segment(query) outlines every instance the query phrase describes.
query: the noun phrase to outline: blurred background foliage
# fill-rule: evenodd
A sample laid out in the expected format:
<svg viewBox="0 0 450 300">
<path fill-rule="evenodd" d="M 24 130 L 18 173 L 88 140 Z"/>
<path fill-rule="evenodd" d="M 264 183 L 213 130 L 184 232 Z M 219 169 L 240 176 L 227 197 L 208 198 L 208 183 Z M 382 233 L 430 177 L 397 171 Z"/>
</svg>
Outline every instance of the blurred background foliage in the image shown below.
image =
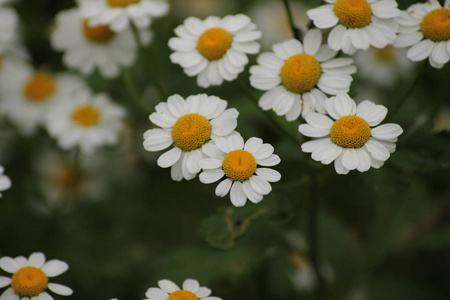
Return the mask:
<svg viewBox="0 0 450 300">
<path fill-rule="evenodd" d="M 141 51 L 137 63 L 127 70 L 143 96 L 144 108 L 133 101 L 121 78 L 106 80 L 96 73 L 85 79 L 94 91 L 108 93 L 128 110 L 127 123 L 119 147 L 104 148 L 92 157 L 81 157 L 74 167 L 74 152 L 60 150 L 43 129 L 33 138 L 22 137 L 4 117 L 0 119 L 0 161 L 14 185 L 1 199 L 0 256 L 28 255 L 35 251 L 42 251 L 49 257 L 67 261 L 71 269 L 57 281 L 74 288 L 74 299 L 142 299 L 146 290 L 162 279 L 170 279 L 180 284 L 186 278 L 194 278 L 213 290 L 213 295 L 226 299 L 312 299 L 315 282 L 308 246 L 308 235 L 312 196 L 319 209 L 318 243 L 320 266 L 324 287 L 322 299 L 364 300 L 369 299 L 397 300 L 450 299 L 450 176 L 449 91 L 450 65 L 438 70 L 426 65 L 406 102 L 392 119 L 406 130 L 397 143 L 397 150 L 380 170 L 372 169 L 365 173 L 353 172 L 346 176 L 337 175 L 332 166 L 323 166 L 301 152 L 298 141 L 304 140 L 297 131 L 298 122 L 289 123 L 269 112 L 296 139 L 287 138 L 249 98 L 248 93 L 257 98 L 263 93 L 252 89 L 245 91 L 240 87 L 248 85 L 248 67 L 237 81 L 206 89 L 198 88 L 194 78 L 187 78 L 180 67 L 170 63 L 167 42 L 173 35 L 173 29 L 190 15 L 204 18 L 209 15 L 249 14 L 256 23 L 273 19 L 279 28 L 275 36 L 267 34 L 263 49 L 290 36 L 282 1 L 243 0 L 172 0 L 170 14 L 153 23 L 154 42 Z M 257 136 L 272 144 L 282 161 L 276 168 L 282 175 L 282 181 L 273 184 L 273 192 L 257 205 L 249 203 L 243 208 L 234 208 L 228 199 L 214 196 L 215 184 L 205 185 L 196 180 L 172 182 L 169 169 L 160 169 L 155 162 L 160 153 L 149 153 L 142 149 L 142 133 L 151 126 L 148 116 L 156 104 L 175 93 L 184 96 L 202 93 L 220 96 L 240 111 L 237 130 L 246 138 Z M 56 12 L 75 6 L 73 1 L 35 0 L 31 2 L 24 0 L 13 4 L 20 16 L 24 43 L 36 67 L 45 67 L 57 72 L 66 70 L 61 63 L 61 54 L 50 49 L 49 38 Z M 355 74 L 350 95 L 357 99 L 369 89 L 376 89 L 376 101 L 390 108 L 394 107 L 413 81 L 420 64 L 416 63 L 413 71 L 390 88 L 379 88 Z M 297 23 L 306 23 L 304 14 L 307 9 L 320 5 L 319 1 L 292 1 Z M 262 6 L 270 6 L 266 16 L 256 15 Z M 406 9 L 413 1 L 399 1 L 400 9 Z M 267 24 L 258 23 L 264 35 Z M 256 56 L 251 56 L 249 65 L 255 64 Z"/>
</svg>

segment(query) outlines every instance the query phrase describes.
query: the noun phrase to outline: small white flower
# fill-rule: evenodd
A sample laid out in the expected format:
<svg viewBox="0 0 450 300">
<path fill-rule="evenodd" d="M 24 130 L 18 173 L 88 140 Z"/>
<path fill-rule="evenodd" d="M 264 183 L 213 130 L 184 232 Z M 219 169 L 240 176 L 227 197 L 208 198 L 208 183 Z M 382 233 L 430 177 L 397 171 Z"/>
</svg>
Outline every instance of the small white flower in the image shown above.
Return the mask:
<svg viewBox="0 0 450 300">
<path fill-rule="evenodd" d="M 234 130 L 237 125 L 238 112 L 235 108 L 226 109 L 227 105 L 226 101 L 214 96 L 207 96 L 205 93 L 200 95 L 190 96 L 185 100 L 180 95 L 174 95 L 168 98 L 167 102 L 160 103 L 155 107 L 156 111 L 150 115 L 150 121 L 161 128 L 151 129 L 144 133 L 144 141 L 143 146 L 148 151 L 159 151 L 167 148 L 173 145 L 173 148 L 161 155 L 156 163 L 161 167 L 166 168 L 171 167 L 171 176 L 173 180 L 179 181 L 183 179 L 189 180 L 194 178 L 200 170 L 198 163 L 205 155 L 205 147 L 214 140 L 220 137 L 226 137 L 231 134 L 235 134 Z"/>
<path fill-rule="evenodd" d="M 15 10 L 11 8 L 2 6 L 3 3 L 0 3 L 0 54 L 4 52 L 17 38 L 17 32 L 19 20 L 18 16 Z"/>
<path fill-rule="evenodd" d="M 307 153 L 312 153 L 312 158 L 325 164 L 329 164 L 334 161 L 335 170 L 339 174 L 346 174 L 351 170 L 356 169 L 362 173 L 372 168 L 380 168 L 395 150 L 395 144 L 398 136 L 404 131 L 398 124 L 386 124 L 378 126 L 386 116 L 387 110 L 384 106 L 375 104 L 367 100 L 360 103 L 357 107 L 354 101 L 346 94 L 340 94 L 326 100 L 326 108 L 328 116 L 316 113 L 312 113 L 305 117 L 307 124 L 299 125 L 299 132 L 306 136 L 318 138 L 302 144 L 302 150 Z"/>
<path fill-rule="evenodd" d="M 0 268 L 9 273 L 13 273 L 12 278 L 0 276 L 0 288 L 10 285 L 1 295 L 0 299 L 5 300 L 53 300 L 52 296 L 46 292 L 47 288 L 53 292 L 60 295 L 67 296 L 72 295 L 73 291 L 69 287 L 59 284 L 49 282 L 49 278 L 57 276 L 67 271 L 68 267 L 67 263 L 56 259 L 47 261 L 43 253 L 37 252 L 31 254 L 28 259 L 22 256 L 12 258 L 7 256 L 0 258 Z"/>
<path fill-rule="evenodd" d="M 394 44 L 395 47 L 411 47 L 407 53 L 407 57 L 413 61 L 421 61 L 429 57 L 429 63 L 435 68 L 442 68 L 450 59 L 450 1 L 447 1 L 443 8 L 437 0 L 430 0 L 425 3 L 420 3 L 410 6 L 406 11 L 402 11 L 400 16 L 396 20 L 400 26 L 399 30 L 399 34 Z"/>
<path fill-rule="evenodd" d="M 73 93 L 70 97 L 54 106 L 49 113 L 46 124 L 49 134 L 58 140 L 58 145 L 64 149 L 68 149 L 79 146 L 81 151 L 86 154 L 92 154 L 96 148 L 105 145 L 113 145 L 118 142 L 119 134 L 123 126 L 123 118 L 125 114 L 125 110 L 121 107 L 111 101 L 108 95 L 104 94 L 93 95 L 87 90 L 80 90 L 79 92 Z"/>
<path fill-rule="evenodd" d="M 4 191 L 10 188 L 11 186 L 11 181 L 8 176 L 4 175 L 4 167 L 0 165 L 0 191 Z M 2 197 L 2 195 L 0 192 L 0 197 Z"/>
<path fill-rule="evenodd" d="M 273 46 L 273 52 L 267 52 L 260 54 L 257 60 L 259 65 L 250 67 L 250 81 L 252 86 L 258 89 L 267 91 L 260 97 L 259 106 L 264 110 L 272 109 L 280 116 L 285 115 L 288 121 L 292 121 L 298 118 L 301 113 L 303 117 L 312 111 L 324 112 L 324 105 L 326 97 L 324 93 L 334 95 L 347 92 L 353 79 L 350 75 L 356 72 L 356 68 L 353 64 L 353 58 L 335 58 L 337 51 L 331 49 L 326 45 L 322 45 L 322 34 L 317 28 L 306 32 L 303 44 L 299 40 L 291 39 Z"/>
<path fill-rule="evenodd" d="M 81 13 L 83 17 L 89 19 L 89 25 L 93 26 L 102 25 L 109 25 L 112 30 L 117 32 L 122 31 L 129 27 L 131 21 L 138 28 L 148 28 L 152 21 L 152 19 L 164 16 L 168 13 L 169 5 L 166 0 L 80 0 Z"/>
<path fill-rule="evenodd" d="M 147 290 L 146 295 L 147 298 L 144 300 L 200 300 L 222 300 L 221 298 L 208 296 L 211 294 L 211 290 L 206 287 L 200 286 L 198 281 L 194 279 L 186 279 L 183 283 L 182 290 L 173 282 L 169 280 L 162 280 L 158 281 L 159 288 L 152 287 Z"/>
<path fill-rule="evenodd" d="M 358 74 L 366 80 L 379 86 L 391 87 L 398 83 L 399 79 L 409 76 L 414 65 L 406 56 L 406 50 L 395 48 L 389 45 L 384 48 L 377 48 L 371 47 L 366 51 L 360 51 L 356 53 L 354 57 L 358 70 Z"/>
<path fill-rule="evenodd" d="M 197 76 L 197 84 L 201 87 L 217 86 L 222 84 L 223 80 L 230 81 L 234 80 L 243 71 L 245 66 L 248 62 L 248 58 L 246 54 L 255 54 L 259 52 L 260 47 L 256 40 L 261 37 L 261 32 L 256 30 L 256 25 L 252 23 L 249 17 L 245 15 L 240 14 L 234 16 L 230 15 L 222 18 L 212 16 L 207 18 L 203 21 L 194 17 L 187 18 L 182 25 L 179 26 L 174 30 L 178 37 L 171 38 L 169 41 L 169 47 L 176 52 L 171 54 L 170 58 L 172 62 L 180 65 L 188 76 Z"/>
<path fill-rule="evenodd" d="M 79 7 L 68 10 L 59 12 L 56 17 L 55 29 L 51 35 L 51 42 L 53 48 L 60 51 L 64 51 L 63 62 L 67 67 L 78 70 L 87 75 L 92 74 L 97 67 L 102 75 L 107 78 L 115 77 L 119 75 L 121 66 L 130 66 L 135 62 L 137 54 L 137 44 L 131 28 L 127 28 L 120 32 L 114 32 L 106 25 L 90 26 L 88 20 L 80 15 Z M 151 32 L 146 29 L 140 29 L 139 32 L 141 40 L 144 44 L 148 45 L 151 40 Z"/>
<path fill-rule="evenodd" d="M 0 84 L 0 108 L 5 114 L 24 134 L 29 135 L 35 133 L 39 125 L 44 123 L 49 109 L 56 103 L 63 100 L 74 91 L 85 86 L 84 82 L 77 76 L 65 74 L 53 74 L 48 71 L 42 70 L 34 70 L 28 63 L 23 60 L 17 58 L 5 60 L 2 65 L 2 74 Z"/>
<path fill-rule="evenodd" d="M 393 19 L 401 13 L 397 8 L 397 2 L 393 0 L 326 0 L 327 4 L 308 11 L 307 14 L 317 27 L 322 29 L 329 28 L 333 28 L 329 34 L 328 39 L 328 43 L 331 48 L 335 50 L 341 50 L 347 54 L 354 54 L 358 49 L 367 50 L 370 45 L 377 48 L 382 48 L 394 42 L 398 26 Z"/>
<path fill-rule="evenodd" d="M 230 198 L 233 205 L 239 207 L 244 206 L 248 198 L 252 203 L 257 203 L 262 200 L 264 195 L 268 195 L 272 190 L 270 182 L 278 182 L 281 178 L 280 173 L 272 169 L 260 167 L 274 166 L 280 163 L 280 159 L 277 155 L 273 154 L 274 148 L 269 144 L 263 144 L 262 140 L 254 137 L 249 139 L 245 143 L 241 136 L 235 135 L 227 138 L 216 139 L 215 144 L 206 145 L 204 152 L 210 157 L 200 160 L 200 166 L 204 171 L 198 176 L 201 182 L 207 184 L 222 180 L 217 187 L 215 191 L 216 195 L 220 197 L 225 197 L 230 190 Z"/>
</svg>

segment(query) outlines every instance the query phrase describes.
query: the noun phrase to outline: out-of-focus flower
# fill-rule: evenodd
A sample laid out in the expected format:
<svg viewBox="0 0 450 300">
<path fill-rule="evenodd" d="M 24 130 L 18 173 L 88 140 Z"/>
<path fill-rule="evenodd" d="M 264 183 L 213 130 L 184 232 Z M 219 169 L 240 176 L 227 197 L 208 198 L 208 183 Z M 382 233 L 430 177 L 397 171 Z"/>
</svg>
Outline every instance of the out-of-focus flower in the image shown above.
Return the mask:
<svg viewBox="0 0 450 300">
<path fill-rule="evenodd" d="M 131 21 L 137 28 L 146 28 L 151 25 L 152 19 L 164 16 L 168 13 L 169 5 L 166 0 L 79 0 L 81 11 L 83 17 L 89 19 L 89 26 L 108 25 L 110 29 L 117 32 L 122 31 L 129 27 Z"/>
<path fill-rule="evenodd" d="M 375 104 L 367 100 L 360 103 L 357 107 L 354 101 L 346 94 L 340 94 L 326 100 L 326 110 L 329 117 L 323 114 L 313 113 L 306 116 L 307 124 L 299 125 L 299 132 L 306 136 L 317 138 L 302 145 L 302 150 L 307 153 L 312 153 L 312 158 L 324 164 L 329 164 L 334 161 L 335 170 L 339 174 L 346 174 L 350 171 L 356 169 L 362 173 L 372 168 L 380 168 L 395 150 L 395 143 L 398 137 L 403 131 L 398 124 L 386 124 L 378 126 L 386 116 L 387 110 L 384 106 Z"/>
<path fill-rule="evenodd" d="M 280 173 L 272 169 L 259 167 L 275 166 L 280 163 L 280 159 L 277 155 L 273 154 L 274 148 L 269 144 L 264 144 L 261 139 L 253 137 L 245 142 L 241 136 L 236 135 L 226 138 L 216 139 L 215 144 L 211 144 L 205 147 L 204 151 L 209 158 L 201 159 L 200 166 L 204 171 L 198 176 L 201 182 L 207 184 L 222 180 L 217 187 L 215 191 L 216 195 L 220 197 L 225 197 L 230 191 L 230 198 L 233 205 L 239 207 L 244 206 L 248 198 L 251 202 L 257 203 L 262 200 L 264 195 L 268 195 L 272 190 L 270 182 L 278 182 L 281 178 Z"/>
<path fill-rule="evenodd" d="M 63 61 L 66 66 L 73 69 L 79 70 L 86 75 L 92 74 L 96 66 L 104 77 L 109 78 L 118 76 L 122 66 L 130 66 L 136 61 L 137 44 L 131 28 L 127 28 L 120 32 L 114 32 L 106 25 L 101 25 L 93 26 L 89 25 L 88 19 L 81 17 L 79 8 L 75 8 L 68 10 L 59 12 L 56 17 L 56 21 L 55 28 L 51 36 L 52 47 L 57 50 L 64 51 Z M 151 40 L 151 32 L 146 29 L 139 29 L 140 40 L 147 46 Z"/>
<path fill-rule="evenodd" d="M 292 29 L 291 29 L 285 9 L 281 1 L 277 2 L 273 1 L 256 1 L 250 10 L 248 14 L 256 24 L 263 34 L 260 41 L 263 49 L 265 50 L 269 50 L 273 44 L 286 40 L 293 37 Z M 308 30 L 308 26 L 310 21 L 306 13 L 307 10 L 311 8 L 309 4 L 301 2 L 295 2 L 291 1 L 291 10 L 294 17 L 295 25 L 304 33 Z"/>
<path fill-rule="evenodd" d="M 125 110 L 120 106 L 112 102 L 107 94 L 100 94 L 94 95 L 89 91 L 85 89 L 74 93 L 64 101 L 54 105 L 48 115 L 46 123 L 47 129 L 50 135 L 57 139 L 59 146 L 64 149 L 70 149 L 79 146 L 81 151 L 86 154 L 92 154 L 96 148 L 105 145 L 113 145 L 117 143 L 119 138 L 119 133 L 123 126 L 123 118 L 125 114 Z"/>
<path fill-rule="evenodd" d="M 358 70 L 358 75 L 360 75 L 367 80 L 379 86 L 390 87 L 397 83 L 400 78 L 411 75 L 409 74 L 414 65 L 410 60 L 406 58 L 406 52 L 402 49 L 398 49 L 389 45 L 383 48 L 377 48 L 371 47 L 366 51 L 360 51 L 356 53 L 354 57 Z"/>
<path fill-rule="evenodd" d="M 10 285 L 3 293 L 0 297 L 3 300 L 23 300 L 34 299 L 53 300 L 53 297 L 45 291 L 48 289 L 57 294 L 67 296 L 71 295 L 73 292 L 69 287 L 59 284 L 49 282 L 49 278 L 57 276 L 65 272 L 68 268 L 67 263 L 59 260 L 50 260 L 46 262 L 45 254 L 38 252 L 31 254 L 28 259 L 22 256 L 12 258 L 7 256 L 0 258 L 0 267 L 5 271 L 13 274 L 12 278 L 0 276 L 0 288 Z"/>
<path fill-rule="evenodd" d="M 331 48 L 335 50 L 341 50 L 347 54 L 354 54 L 358 49 L 367 50 L 370 45 L 377 48 L 382 48 L 394 42 L 398 26 L 394 20 L 400 13 L 395 0 L 376 0 L 372 1 L 362 0 L 326 0 L 327 4 L 308 11 L 308 15 L 317 27 L 322 29 L 329 28 L 333 28 L 329 34 L 328 39 L 328 43 Z"/>
<path fill-rule="evenodd" d="M 273 46 L 273 53 L 269 52 L 262 53 L 257 60 L 259 65 L 250 67 L 250 81 L 252 86 L 258 89 L 266 91 L 259 100 L 259 106 L 264 110 L 272 109 L 280 116 L 285 115 L 288 121 L 292 121 L 298 118 L 300 114 L 304 117 L 312 111 L 325 112 L 325 93 L 333 95 L 348 92 L 352 79 L 351 74 L 355 73 L 356 69 L 351 58 L 334 58 L 337 52 L 322 44 L 322 35 L 318 29 L 313 29 L 306 33 L 303 44 L 297 40 L 291 39 Z"/>
<path fill-rule="evenodd" d="M 433 131 L 439 132 L 440 131 L 450 131 L 450 107 L 446 106 L 439 110 L 434 119 L 434 124 Z"/>
<path fill-rule="evenodd" d="M 10 188 L 11 186 L 11 181 L 8 176 L 4 175 L 4 167 L 0 165 L 0 191 L 4 191 Z M 2 195 L 0 192 L 0 197 L 2 197 Z"/>
<path fill-rule="evenodd" d="M 450 59 L 450 1 L 446 1 L 444 8 L 437 0 L 430 0 L 425 3 L 420 3 L 410 6 L 406 11 L 402 11 L 396 20 L 400 26 L 399 30 L 399 34 L 394 44 L 395 47 L 411 47 L 407 53 L 407 57 L 413 61 L 421 61 L 429 57 L 429 63 L 435 68 L 442 68 Z"/>
<path fill-rule="evenodd" d="M 3 6 L 7 2 L 3 0 L 0 4 L 0 54 L 4 52 L 17 37 L 17 32 L 19 20 L 17 13 L 11 8 Z"/>
<path fill-rule="evenodd" d="M 212 15 L 223 15 L 233 11 L 237 11 L 236 2 L 232 1 L 203 0 L 172 0 L 172 13 L 178 17 L 183 19 L 187 16 L 195 16 L 201 18 L 205 18 Z"/>
<path fill-rule="evenodd" d="M 152 287 L 147 290 L 146 295 L 146 300 L 209 300 L 221 300 L 221 298 L 215 297 L 210 296 L 212 290 L 206 287 L 200 286 L 198 281 L 194 279 L 186 279 L 183 283 L 181 290 L 175 283 L 169 280 L 162 280 L 158 281 L 159 288 Z"/>
<path fill-rule="evenodd" d="M 167 102 L 159 103 L 155 108 L 157 112 L 150 114 L 150 121 L 161 128 L 151 129 L 144 133 L 144 148 L 148 151 L 159 151 L 167 148 L 173 145 L 174 147 L 160 156 L 157 163 L 160 167 L 165 168 L 171 167 L 171 176 L 173 180 L 179 181 L 183 179 L 189 180 L 194 178 L 200 170 L 199 161 L 205 156 L 205 150 L 208 145 L 219 137 L 226 137 L 231 134 L 235 134 L 234 130 L 237 125 L 238 112 L 235 108 L 226 109 L 227 105 L 226 101 L 214 96 L 207 96 L 205 93 L 200 95 L 190 96 L 185 100 L 180 95 L 174 95 L 168 98 Z"/>
<path fill-rule="evenodd" d="M 12 59 L 3 61 L 1 73 L 7 76 L 1 76 L 0 87 L 0 108 L 11 121 L 25 134 L 29 135 L 35 133 L 39 124 L 43 124 L 49 109 L 56 103 L 65 99 L 74 91 L 84 86 L 84 82 L 77 76 L 65 74 L 53 74 L 46 70 L 35 70 L 26 62 L 20 59 Z"/>
<path fill-rule="evenodd" d="M 170 58 L 172 62 L 180 65 L 188 76 L 197 76 L 197 84 L 201 87 L 217 86 L 222 84 L 223 80 L 231 81 L 237 78 L 238 74 L 242 72 L 245 66 L 248 62 L 248 58 L 246 54 L 255 54 L 259 52 L 260 46 L 256 41 L 261 37 L 261 32 L 256 30 L 256 25 L 252 23 L 249 17 L 241 14 L 233 16 L 227 16 L 222 19 L 217 17 L 210 16 L 203 21 L 194 17 L 190 17 L 184 21 L 183 25 L 178 26 L 175 30 L 177 37 L 174 37 L 169 40 L 169 47 L 176 52 L 171 54 Z"/>
</svg>

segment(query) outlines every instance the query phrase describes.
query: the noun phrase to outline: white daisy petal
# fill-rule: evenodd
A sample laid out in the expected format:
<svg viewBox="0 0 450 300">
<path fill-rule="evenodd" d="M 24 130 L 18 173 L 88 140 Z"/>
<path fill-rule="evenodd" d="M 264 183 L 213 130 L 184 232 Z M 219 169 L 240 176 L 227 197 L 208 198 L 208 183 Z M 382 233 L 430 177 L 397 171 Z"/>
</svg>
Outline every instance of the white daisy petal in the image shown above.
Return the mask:
<svg viewBox="0 0 450 300">
<path fill-rule="evenodd" d="M 19 269 L 19 265 L 17 263 L 13 258 L 9 257 L 2 257 L 0 260 L 0 268 L 9 273 L 14 273 Z"/>
<path fill-rule="evenodd" d="M 350 170 L 345 168 L 342 163 L 342 158 L 343 154 L 340 155 L 340 156 L 335 159 L 334 164 L 335 169 L 337 174 L 339 174 L 343 175 L 348 174 Z"/>
<path fill-rule="evenodd" d="M 225 179 L 219 183 L 215 190 L 215 194 L 220 197 L 223 197 L 227 195 L 232 185 L 232 182 L 229 178 Z"/>
<path fill-rule="evenodd" d="M 322 34 L 319 30 L 315 29 L 307 31 L 307 32 L 304 37 L 304 45 L 305 53 L 309 54 L 314 56 L 316 54 L 320 47 L 322 42 Z"/>
<path fill-rule="evenodd" d="M 256 173 L 257 175 L 263 179 L 264 179 L 269 182 L 276 182 L 280 180 L 281 178 L 281 174 L 277 171 L 272 169 L 266 168 L 257 168 Z"/>
<path fill-rule="evenodd" d="M 214 169 L 219 168 L 222 166 L 222 160 L 220 160 L 213 158 L 205 158 L 201 160 L 200 159 L 199 166 L 203 169 L 210 170 Z"/>
<path fill-rule="evenodd" d="M 200 287 L 199 282 L 197 280 L 191 279 L 186 279 L 183 283 L 183 289 L 191 292 L 196 293 Z"/>
<path fill-rule="evenodd" d="M 251 153 L 255 153 L 257 150 L 263 143 L 262 139 L 254 137 L 252 137 L 246 141 L 244 146 L 244 150 L 248 151 Z"/>
<path fill-rule="evenodd" d="M 48 277 L 54 277 L 59 275 L 63 273 L 68 270 L 69 267 L 68 264 L 62 261 L 58 260 L 50 260 L 45 263 L 41 269 L 45 272 Z"/>
<path fill-rule="evenodd" d="M 171 167 L 173 165 L 180 159 L 182 150 L 177 147 L 175 147 L 160 156 L 157 161 L 158 166 L 165 168 Z"/>
<path fill-rule="evenodd" d="M 423 60 L 428 57 L 432 53 L 434 45 L 433 41 L 428 40 L 424 40 L 420 42 L 419 42 L 409 49 L 407 53 L 407 57 L 413 61 L 419 61 Z"/>
<path fill-rule="evenodd" d="M 169 294 L 178 290 L 180 290 L 180 288 L 173 282 L 169 280 L 162 280 L 158 281 L 158 283 L 159 286 L 164 292 L 169 293 Z"/>
<path fill-rule="evenodd" d="M 221 169 L 216 169 L 212 170 L 206 170 L 201 173 L 200 172 L 199 178 L 201 182 L 207 184 L 215 182 L 219 180 L 225 175 L 223 170 Z"/>
<path fill-rule="evenodd" d="M 60 284 L 52 283 L 48 283 L 48 288 L 53 292 L 60 295 L 67 296 L 72 295 L 73 291 L 68 287 Z"/>
<path fill-rule="evenodd" d="M 10 284 L 11 282 L 11 278 L 2 276 L 0 276 L 0 288 L 2 288 Z"/>
<path fill-rule="evenodd" d="M 396 138 L 403 133 L 403 130 L 399 125 L 395 124 L 383 124 L 371 130 L 371 135 L 376 138 L 378 139 L 385 140 L 389 140 L 395 138 Z"/>
<path fill-rule="evenodd" d="M 357 170 L 360 172 L 364 172 L 369 170 L 371 165 L 371 161 L 369 156 L 366 150 L 361 148 L 357 149 L 355 149 L 358 159 L 359 165 L 358 163 Z"/>
<path fill-rule="evenodd" d="M 350 148 L 348 149 L 344 149 L 342 153 L 342 163 L 345 169 L 352 170 L 356 169 L 359 164 L 359 161 L 358 156 L 355 149 Z"/>
<path fill-rule="evenodd" d="M 375 159 L 381 161 L 385 161 L 389 158 L 390 154 L 386 147 L 384 147 L 381 143 L 377 142 L 372 139 L 370 139 L 370 140 L 366 142 L 365 146 L 367 149 Z"/>
<path fill-rule="evenodd" d="M 273 166 L 279 164 L 281 160 L 280 159 L 278 155 L 273 154 L 267 158 L 263 159 L 258 159 L 256 160 L 258 165 L 265 166 Z"/>
<path fill-rule="evenodd" d="M 232 151 L 234 150 L 243 149 L 244 147 L 244 142 L 243 138 L 239 135 L 235 135 L 228 137 L 228 141 L 227 139 L 229 149 Z"/>
<path fill-rule="evenodd" d="M 167 300 L 169 294 L 158 288 L 149 288 L 146 293 L 146 297 L 150 300 Z"/>
<path fill-rule="evenodd" d="M 197 291 L 196 293 L 195 293 L 198 298 L 203 298 L 207 297 L 211 294 L 211 290 L 208 288 L 204 287 L 200 287 Z"/>
<path fill-rule="evenodd" d="M 25 256 L 18 256 L 20 257 L 15 257 L 14 259 L 18 265 L 20 269 L 21 268 L 29 265 L 28 262 L 27 258 L 23 257 Z"/>
<path fill-rule="evenodd" d="M 40 294 L 39 293 L 38 300 L 53 300 L 53 297 L 46 292 L 45 291 L 43 292 Z"/>
<path fill-rule="evenodd" d="M 323 137 L 329 134 L 329 129 L 319 128 L 314 127 L 308 124 L 301 124 L 298 129 L 300 133 L 306 136 L 311 137 Z"/>
<path fill-rule="evenodd" d="M 256 192 L 253 188 L 249 180 L 243 182 L 242 187 L 245 194 L 248 199 L 255 204 L 260 202 L 263 198 L 263 195 Z"/>
<path fill-rule="evenodd" d="M 231 188 L 230 194 L 230 198 L 233 205 L 237 207 L 241 207 L 244 205 L 245 205 L 247 198 L 243 190 L 242 183 L 238 181 L 234 181 Z"/>
</svg>

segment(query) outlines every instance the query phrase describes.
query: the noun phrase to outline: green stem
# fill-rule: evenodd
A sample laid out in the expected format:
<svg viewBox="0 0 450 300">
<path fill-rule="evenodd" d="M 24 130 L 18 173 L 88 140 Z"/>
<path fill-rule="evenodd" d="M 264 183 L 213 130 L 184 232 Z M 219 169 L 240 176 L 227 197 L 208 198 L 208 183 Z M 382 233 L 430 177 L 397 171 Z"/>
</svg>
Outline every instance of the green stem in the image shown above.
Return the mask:
<svg viewBox="0 0 450 300">
<path fill-rule="evenodd" d="M 428 63 L 427 61 L 424 61 L 417 72 L 416 75 L 414 79 L 404 94 L 396 104 L 390 111 L 390 113 L 385 120 L 385 122 L 389 122 L 397 113 L 401 107 L 405 104 L 409 96 L 416 86 L 418 81 L 419 80 L 422 73 Z"/>
<path fill-rule="evenodd" d="M 283 0 L 283 1 L 286 11 L 289 21 L 290 26 L 293 33 L 293 36 L 300 41 L 304 40 L 303 39 L 303 36 L 301 30 L 296 26 L 294 21 L 292 11 L 289 2 L 289 0 Z"/>
<path fill-rule="evenodd" d="M 135 84 L 128 70 L 124 68 L 123 68 L 121 72 L 121 74 L 122 80 L 128 92 L 132 98 L 136 103 L 139 106 L 143 109 L 148 112 L 150 111 L 142 100 L 142 98 L 139 93 Z"/>
<path fill-rule="evenodd" d="M 281 126 L 276 118 L 268 111 L 261 110 L 261 109 L 258 104 L 258 100 L 252 93 L 248 86 L 239 78 L 238 78 L 237 82 L 239 83 L 240 87 L 242 90 L 252 102 L 252 103 L 258 107 L 258 109 L 262 111 L 267 118 L 272 124 L 275 127 L 280 131 L 282 132 L 288 137 L 295 143 L 301 147 L 302 141 L 300 138 L 300 135 L 297 136 L 288 131 L 282 126 Z"/>
</svg>

